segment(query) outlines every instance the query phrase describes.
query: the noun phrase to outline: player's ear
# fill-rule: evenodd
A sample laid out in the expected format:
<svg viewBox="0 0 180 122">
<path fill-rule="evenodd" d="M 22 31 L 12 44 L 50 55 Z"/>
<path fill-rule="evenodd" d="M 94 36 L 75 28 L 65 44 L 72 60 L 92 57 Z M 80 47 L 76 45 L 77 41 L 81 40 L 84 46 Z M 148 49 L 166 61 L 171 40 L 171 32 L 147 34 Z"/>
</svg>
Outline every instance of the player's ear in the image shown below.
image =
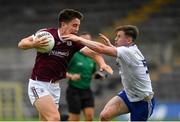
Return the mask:
<svg viewBox="0 0 180 122">
<path fill-rule="evenodd" d="M 66 23 L 65 22 L 61 22 L 61 27 L 67 26 L 66 25 Z"/>
<path fill-rule="evenodd" d="M 132 43 L 132 38 L 131 37 L 127 37 L 127 42 L 128 44 Z"/>
</svg>

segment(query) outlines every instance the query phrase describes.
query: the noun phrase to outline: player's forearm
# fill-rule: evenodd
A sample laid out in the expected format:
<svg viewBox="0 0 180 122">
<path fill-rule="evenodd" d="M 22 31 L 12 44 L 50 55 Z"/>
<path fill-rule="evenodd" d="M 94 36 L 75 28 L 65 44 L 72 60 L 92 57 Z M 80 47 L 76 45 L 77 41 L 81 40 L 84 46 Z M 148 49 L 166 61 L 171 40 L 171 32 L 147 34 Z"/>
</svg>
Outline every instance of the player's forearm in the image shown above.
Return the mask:
<svg viewBox="0 0 180 122">
<path fill-rule="evenodd" d="M 111 56 L 115 56 L 113 57 L 117 56 L 117 51 L 115 47 L 113 46 L 107 46 L 98 42 L 92 41 L 79 37 L 76 39 L 81 43 L 85 45 L 89 48 L 95 51 L 96 52 L 103 54 L 110 55 Z"/>
<path fill-rule="evenodd" d="M 105 71 L 109 73 L 109 74 L 113 74 L 113 72 L 112 68 L 108 65 L 106 63 L 104 60 L 104 58 L 99 54 L 97 54 L 93 56 L 94 61 L 95 60 L 98 65 L 100 69 L 100 71 Z"/>
<path fill-rule="evenodd" d="M 25 42 L 21 41 L 20 43 L 19 41 L 18 47 L 22 49 L 29 49 L 33 48 L 32 44 L 30 43 Z"/>
<path fill-rule="evenodd" d="M 81 52 L 85 55 L 90 57 L 100 66 L 102 63 L 105 64 L 104 60 L 101 54 L 98 53 L 94 51 L 89 48 L 85 47 L 87 48 L 84 48 Z"/>
<path fill-rule="evenodd" d="M 105 66 L 103 65 L 107 65 L 106 64 L 102 56 L 100 55 L 94 55 L 94 57 L 93 58 L 98 65 L 100 67 Z"/>
<path fill-rule="evenodd" d="M 104 53 L 104 49 L 108 46 L 106 46 L 98 42 L 92 41 L 82 38 L 79 39 L 80 43 L 81 43 L 85 45 L 91 49 L 99 53 Z"/>
<path fill-rule="evenodd" d="M 90 57 L 97 63 L 99 67 L 103 67 L 102 66 L 106 65 L 106 64 L 103 57 L 102 56 L 102 55 L 93 51 L 90 51 L 88 55 Z"/>
<path fill-rule="evenodd" d="M 28 38 L 25 38 L 21 40 L 18 44 L 18 47 L 22 49 L 29 49 L 34 48 L 33 43 L 33 42 L 29 40 L 29 36 Z"/>
</svg>

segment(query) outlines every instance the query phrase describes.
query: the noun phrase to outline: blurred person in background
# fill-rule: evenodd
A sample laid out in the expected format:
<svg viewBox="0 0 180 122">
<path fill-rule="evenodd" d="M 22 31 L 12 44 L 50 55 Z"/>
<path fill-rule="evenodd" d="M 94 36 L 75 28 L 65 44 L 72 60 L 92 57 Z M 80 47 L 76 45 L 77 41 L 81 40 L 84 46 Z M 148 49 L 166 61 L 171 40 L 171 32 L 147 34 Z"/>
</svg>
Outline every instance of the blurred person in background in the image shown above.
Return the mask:
<svg viewBox="0 0 180 122">
<path fill-rule="evenodd" d="M 41 29 L 39 32 L 43 31 L 48 32 L 54 37 L 55 43 L 54 47 L 53 48 L 50 52 L 43 53 L 37 52 L 37 53 L 34 66 L 32 72 L 30 80 L 29 78 L 28 92 L 29 98 L 32 104 L 36 108 L 39 113 L 39 119 L 42 121 L 57 121 L 61 120 L 59 111 L 58 111 L 60 95 L 60 90 L 59 83 L 61 79 L 66 78 L 66 72 L 68 63 L 72 57 L 74 53 L 80 50 L 82 53 L 92 58 L 96 61 L 99 66 L 101 70 L 104 70 L 112 73 L 112 69 L 104 62 L 104 60 L 101 55 L 98 54 L 79 43 L 68 40 L 64 41 L 61 37 L 64 35 L 69 34 L 77 34 L 79 30 L 80 24 L 81 21 L 83 17 L 82 13 L 72 9 L 64 9 L 59 13 L 58 20 L 59 24 L 57 29 L 53 28 L 49 28 Z M 47 46 L 48 45 L 48 41 L 46 38 L 42 37 L 38 37 L 34 38 L 32 35 L 22 39 L 18 44 L 18 47 L 22 49 L 31 49 L 35 48 L 35 49 Z"/>
<path fill-rule="evenodd" d="M 149 74 L 149 73 L 145 59 L 135 43 L 138 35 L 139 35 L 139 31 L 137 27 L 132 25 L 126 25 L 122 26 L 119 26 L 116 30 L 116 36 L 115 41 L 116 47 L 111 45 L 105 45 L 101 43 L 88 40 L 77 36 L 72 34 L 66 35 L 61 38 L 66 39 L 70 39 L 76 42 L 82 43 L 91 49 L 99 53 L 105 54 L 110 56 L 117 57 L 116 61 L 117 61 L 119 68 L 119 73 L 121 76 L 124 89 L 121 91 L 108 102 L 100 114 L 100 119 L 101 121 L 112 120 L 113 118 L 118 116 L 124 114 L 130 113 L 130 120 L 133 121 L 147 121 L 148 119 L 151 115 L 153 111 L 155 103 L 154 96 L 153 98 L 154 93 L 152 89 L 151 80 Z M 104 38 L 105 42 L 109 42 L 109 40 L 106 36 L 102 35 L 101 34 L 101 38 Z"/>
<path fill-rule="evenodd" d="M 92 121 L 94 117 L 94 98 L 93 93 L 91 89 L 91 82 L 92 78 L 101 79 L 102 81 L 103 77 L 103 76 L 99 74 L 97 74 L 96 69 L 96 64 L 93 60 L 82 53 L 81 52 L 77 52 L 73 57 L 69 63 L 68 66 L 67 78 L 69 78 L 67 91 L 66 92 L 66 100 L 68 104 L 69 116 L 68 120 L 71 121 L 79 121 L 80 119 L 80 114 L 82 109 L 84 115 L 85 121 Z M 92 40 L 92 38 L 90 34 L 86 32 L 80 34 L 80 37 L 90 40 Z"/>
</svg>

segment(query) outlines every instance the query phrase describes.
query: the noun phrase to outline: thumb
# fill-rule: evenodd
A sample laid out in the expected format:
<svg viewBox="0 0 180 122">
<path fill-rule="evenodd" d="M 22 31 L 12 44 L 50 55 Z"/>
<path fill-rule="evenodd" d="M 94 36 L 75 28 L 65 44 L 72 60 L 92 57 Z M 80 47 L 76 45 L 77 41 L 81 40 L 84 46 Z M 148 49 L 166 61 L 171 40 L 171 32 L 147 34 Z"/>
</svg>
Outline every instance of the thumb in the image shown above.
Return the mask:
<svg viewBox="0 0 180 122">
<path fill-rule="evenodd" d="M 104 68 L 100 67 L 100 71 L 103 71 L 103 69 Z"/>
<path fill-rule="evenodd" d="M 103 65 L 102 64 L 99 68 L 99 71 L 102 71 L 100 72 L 104 71 L 105 66 Z"/>
</svg>

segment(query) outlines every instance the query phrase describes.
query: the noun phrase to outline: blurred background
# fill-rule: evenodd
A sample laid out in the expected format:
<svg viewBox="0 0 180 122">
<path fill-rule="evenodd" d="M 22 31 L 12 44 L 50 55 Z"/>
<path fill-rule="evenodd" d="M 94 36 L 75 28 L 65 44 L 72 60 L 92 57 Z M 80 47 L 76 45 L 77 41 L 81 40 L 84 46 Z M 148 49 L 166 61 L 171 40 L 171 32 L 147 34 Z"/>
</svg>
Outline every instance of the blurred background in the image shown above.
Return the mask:
<svg viewBox="0 0 180 122">
<path fill-rule="evenodd" d="M 117 26 L 125 24 L 132 24 L 137 26 L 140 30 L 140 36 L 137 42 L 148 63 L 150 73 L 157 103 L 151 120 L 180 120 L 180 33 L 180 0 L 0 0 L 0 29 L 1 27 L 0 36 L 0 69 L 0 120 L 32 120 L 37 118 L 37 112 L 31 105 L 27 93 L 28 80 L 30 76 L 36 54 L 35 50 L 28 50 L 24 51 L 17 48 L 18 41 L 23 38 L 34 33 L 41 28 L 52 27 L 57 28 L 57 16 L 60 10 L 67 8 L 72 8 L 78 10 L 84 14 L 84 19 L 81 24 L 80 31 L 88 31 L 93 35 L 94 40 L 98 40 L 97 33 L 102 33 L 108 36 L 113 42 L 114 34 L 114 30 Z M 95 115 L 97 119 L 100 112 L 109 99 L 122 89 L 121 81 L 116 64 L 115 59 L 107 56 L 104 56 L 109 65 L 114 69 L 114 74 L 103 81 L 99 81 L 97 80 L 92 83 L 92 87 L 95 97 Z M 65 90 L 67 86 L 67 81 L 63 79 L 60 83 L 62 90 L 60 105 L 60 110 L 62 115 L 66 115 L 68 112 L 65 97 Z M 127 120 L 127 115 L 121 117 L 117 117 L 116 120 Z"/>
</svg>

